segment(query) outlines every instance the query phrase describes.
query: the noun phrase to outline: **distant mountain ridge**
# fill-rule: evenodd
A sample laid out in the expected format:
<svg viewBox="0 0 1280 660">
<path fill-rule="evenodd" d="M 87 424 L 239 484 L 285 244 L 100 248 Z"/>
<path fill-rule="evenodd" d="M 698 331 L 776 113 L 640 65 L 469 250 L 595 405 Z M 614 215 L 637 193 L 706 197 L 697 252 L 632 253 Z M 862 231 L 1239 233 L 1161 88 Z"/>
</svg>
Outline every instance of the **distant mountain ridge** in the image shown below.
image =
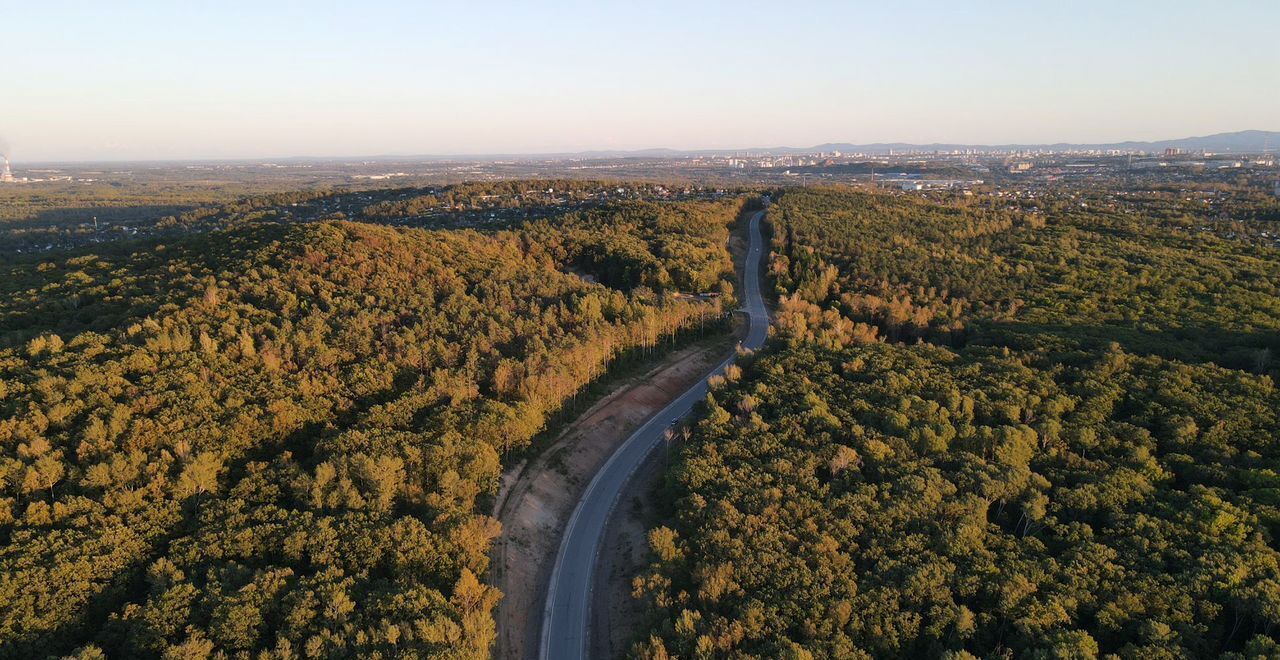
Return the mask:
<svg viewBox="0 0 1280 660">
<path fill-rule="evenodd" d="M 945 151 L 969 149 L 986 150 L 1035 150 L 1039 149 L 1064 150 L 1128 150 L 1161 151 L 1171 148 L 1198 151 L 1249 153 L 1280 149 L 1280 131 L 1245 130 L 1241 131 L 1157 141 L 1129 141 L 1109 143 L 1004 144 L 1000 145 L 950 144 L 941 143 L 921 144 L 899 143 L 880 143 L 859 145 L 844 143 L 830 143 L 796 151 L 801 152 L 824 151 L 843 151 L 881 153 L 900 150 Z"/>
<path fill-rule="evenodd" d="M 993 145 L 954 143 L 909 143 L 905 142 L 856 144 L 850 143 L 826 143 L 808 147 L 779 146 L 736 149 L 689 149 L 653 148 L 637 150 L 593 150 L 570 152 L 511 154 L 484 154 L 449 156 L 435 155 L 416 156 L 422 158 L 467 160 L 472 159 L 529 159 L 668 158 L 694 156 L 723 156 L 739 154 L 773 154 L 780 155 L 838 151 L 846 153 L 860 153 L 882 155 L 892 152 L 921 151 L 925 152 L 966 150 L 989 151 L 1040 150 L 1114 150 L 1160 152 L 1170 148 L 1192 151 L 1206 151 L 1226 153 L 1253 153 L 1280 150 L 1280 131 L 1245 130 L 1217 134 L 1156 141 L 1128 141 L 1109 143 L 1017 143 Z M 378 156 L 392 160 L 396 156 Z"/>
<path fill-rule="evenodd" d="M 839 151 L 843 153 L 861 153 L 869 155 L 886 155 L 891 152 L 920 152 L 973 150 L 981 152 L 1052 150 L 1112 150 L 1158 152 L 1171 148 L 1194 152 L 1203 150 L 1218 153 L 1253 153 L 1280 151 L 1280 131 L 1245 130 L 1208 135 L 1156 141 L 1128 141 L 1109 143 L 1018 143 L 993 145 L 954 143 L 827 143 L 806 147 L 781 146 L 731 149 L 692 149 L 652 148 L 633 150 L 592 150 L 549 152 L 448 154 L 390 154 L 343 156 L 294 156 L 270 158 L 210 158 L 103 161 L 119 163 L 176 163 L 223 162 L 258 163 L 360 161 L 376 162 L 413 161 L 502 161 L 643 158 L 672 158 L 702 156 L 763 155 L 784 155 Z M 28 165 L 61 165 L 61 161 L 34 161 Z"/>
</svg>

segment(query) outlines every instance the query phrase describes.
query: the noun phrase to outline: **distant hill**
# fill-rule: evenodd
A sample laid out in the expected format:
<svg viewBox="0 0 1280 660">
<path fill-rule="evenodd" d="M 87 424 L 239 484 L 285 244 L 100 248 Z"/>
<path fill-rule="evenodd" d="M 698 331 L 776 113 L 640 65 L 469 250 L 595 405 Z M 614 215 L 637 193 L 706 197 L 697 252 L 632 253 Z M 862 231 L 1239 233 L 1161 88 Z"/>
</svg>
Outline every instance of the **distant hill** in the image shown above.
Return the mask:
<svg viewBox="0 0 1280 660">
<path fill-rule="evenodd" d="M 664 158 L 743 154 L 793 154 L 838 151 L 849 153 L 887 154 L 891 152 L 918 151 L 986 150 L 993 151 L 1026 150 L 1123 150 L 1162 151 L 1168 148 L 1235 153 L 1251 153 L 1280 149 L 1280 131 L 1246 130 L 1212 135 L 1156 141 L 1130 141 L 1110 143 L 1038 143 L 992 145 L 953 143 L 828 143 L 805 147 L 778 146 L 737 149 L 723 149 L 685 150 L 665 148 L 654 148 L 638 150 L 599 150 L 534 154 L 480 154 L 464 156 L 420 156 L 421 158 L 480 159 L 524 159 L 533 158 L 566 159 L 649 158 Z"/>
<path fill-rule="evenodd" d="M 1036 143 L 991 145 L 954 143 L 828 143 L 805 147 L 780 146 L 731 149 L 689 149 L 651 148 L 632 150 L 592 150 L 530 153 L 414 154 L 392 154 L 337 156 L 304 156 L 239 159 L 195 159 L 184 161 L 121 161 L 117 162 L 162 162 L 170 164 L 219 162 L 228 163 L 311 163 L 344 161 L 381 162 L 443 161 L 466 162 L 549 160 L 590 160 L 631 158 L 646 159 L 663 159 L 698 156 L 724 156 L 744 154 L 780 155 L 838 151 L 847 153 L 886 154 L 891 152 L 976 150 L 981 151 L 1038 150 L 1131 150 L 1159 152 L 1171 147 L 1192 151 L 1203 150 L 1222 153 L 1255 153 L 1280 150 L 1280 131 L 1245 130 L 1204 136 L 1156 141 L 1129 141 L 1110 143 Z M 41 161 L 27 164 L 41 166 L 66 164 L 52 161 Z"/>
<path fill-rule="evenodd" d="M 1162 151 L 1168 148 L 1177 148 L 1192 151 L 1204 150 L 1208 151 L 1245 153 L 1258 152 L 1268 149 L 1280 149 L 1280 131 L 1247 130 L 1203 136 L 1156 141 L 1130 141 L 1111 143 L 1074 143 L 985 145 L 948 143 L 915 144 L 909 143 L 877 143 L 867 144 L 829 143 L 806 148 L 794 148 L 786 147 L 758 150 L 779 153 L 810 153 L 816 151 L 831 151 L 877 153 L 887 153 L 891 151 L 945 151 L 969 149 L 988 150 L 1025 150 L 1044 149 L 1063 150 L 1110 149 L 1125 150 Z"/>
</svg>

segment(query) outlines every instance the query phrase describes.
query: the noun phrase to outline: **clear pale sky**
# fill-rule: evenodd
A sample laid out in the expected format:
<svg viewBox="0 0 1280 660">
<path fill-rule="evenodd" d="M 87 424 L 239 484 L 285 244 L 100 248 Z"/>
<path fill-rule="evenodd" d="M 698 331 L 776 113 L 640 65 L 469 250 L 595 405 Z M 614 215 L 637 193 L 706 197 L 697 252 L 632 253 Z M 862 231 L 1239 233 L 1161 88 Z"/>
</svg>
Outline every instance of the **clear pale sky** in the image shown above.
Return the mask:
<svg viewBox="0 0 1280 660">
<path fill-rule="evenodd" d="M 1280 130 L 1280 0 L 875 2 L 515 2 L 129 1 L 0 0 L 0 134 L 20 161 L 544 152 L 595 149 L 808 146 L 825 142 L 1088 142 L 1171 138 L 1247 129 Z"/>
</svg>

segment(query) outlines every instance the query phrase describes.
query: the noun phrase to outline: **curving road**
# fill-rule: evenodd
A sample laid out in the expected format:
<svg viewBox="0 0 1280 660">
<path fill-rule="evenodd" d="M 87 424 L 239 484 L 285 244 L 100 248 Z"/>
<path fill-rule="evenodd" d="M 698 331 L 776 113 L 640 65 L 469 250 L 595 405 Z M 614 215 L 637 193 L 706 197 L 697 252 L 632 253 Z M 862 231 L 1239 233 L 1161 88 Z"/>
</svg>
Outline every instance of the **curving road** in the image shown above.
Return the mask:
<svg viewBox="0 0 1280 660">
<path fill-rule="evenodd" d="M 649 454 L 664 441 L 664 434 L 674 419 L 686 416 L 695 404 L 705 398 L 710 377 L 723 371 L 735 358 L 730 356 L 641 427 L 612 455 L 591 481 L 568 521 L 549 583 L 542 624 L 539 657 L 545 660 L 574 660 L 586 658 L 589 639 L 588 623 L 594 570 L 605 525 L 624 485 Z M 744 271 L 744 297 L 750 326 L 742 346 L 752 349 L 761 348 L 767 336 L 768 315 L 761 292 L 760 268 L 764 250 L 760 226 L 764 211 L 754 213 L 749 222 L 749 248 Z"/>
</svg>

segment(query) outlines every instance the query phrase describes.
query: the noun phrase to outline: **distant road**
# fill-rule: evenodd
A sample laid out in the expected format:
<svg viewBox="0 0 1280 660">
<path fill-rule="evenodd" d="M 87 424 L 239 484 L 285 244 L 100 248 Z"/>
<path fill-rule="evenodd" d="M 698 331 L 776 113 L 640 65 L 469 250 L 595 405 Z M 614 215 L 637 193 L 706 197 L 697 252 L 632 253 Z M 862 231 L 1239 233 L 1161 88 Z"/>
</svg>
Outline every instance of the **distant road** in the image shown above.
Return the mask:
<svg viewBox="0 0 1280 660">
<path fill-rule="evenodd" d="M 613 454 L 591 481 L 568 521 L 549 583 L 542 625 L 539 657 L 545 660 L 579 660 L 587 657 L 589 609 L 592 602 L 592 578 L 606 523 L 624 485 L 649 454 L 664 442 L 664 434 L 675 419 L 683 418 L 707 394 L 709 378 L 721 372 L 736 359 L 732 356 L 720 364 L 641 427 Z M 764 212 L 754 213 L 749 222 L 749 247 L 744 270 L 744 299 L 750 327 L 742 346 L 751 349 L 761 348 L 767 336 L 768 315 L 761 292 L 760 269 L 764 251 L 760 225 Z"/>
</svg>

